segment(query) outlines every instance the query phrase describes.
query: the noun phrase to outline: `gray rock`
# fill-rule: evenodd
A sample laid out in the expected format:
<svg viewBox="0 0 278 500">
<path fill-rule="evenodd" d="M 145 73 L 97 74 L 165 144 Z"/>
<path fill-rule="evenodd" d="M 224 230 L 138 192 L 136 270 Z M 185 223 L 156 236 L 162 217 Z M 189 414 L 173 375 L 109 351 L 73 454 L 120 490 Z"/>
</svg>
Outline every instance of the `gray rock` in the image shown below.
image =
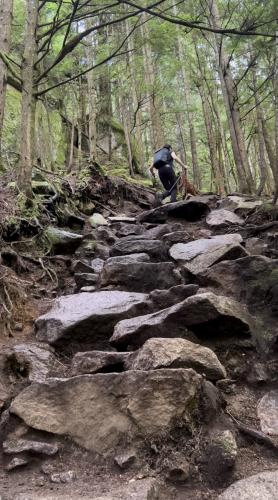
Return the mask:
<svg viewBox="0 0 278 500">
<path fill-rule="evenodd" d="M 148 296 L 144 294 L 132 293 L 120 291 L 99 291 L 101 292 L 75 294 L 61 297 L 55 301 L 53 308 L 47 313 L 37 319 L 35 323 L 37 334 L 37 338 L 42 341 L 46 341 L 51 344 L 56 342 L 67 335 L 73 337 L 85 335 L 96 339 L 96 330 L 98 335 L 107 335 L 112 330 L 115 323 L 121 318 L 138 314 L 139 311 L 143 311 L 148 305 Z"/>
<path fill-rule="evenodd" d="M 215 236 L 210 239 L 201 239 L 187 243 L 178 243 L 172 246 L 169 253 L 173 259 L 183 264 L 185 269 L 191 273 L 198 274 L 210 267 L 223 260 L 234 260 L 248 255 L 245 249 L 239 244 L 242 239 L 240 235 L 234 234 L 229 234 L 227 235 Z"/>
<path fill-rule="evenodd" d="M 10 460 L 10 462 L 5 466 L 5 470 L 10 471 L 15 469 L 16 468 L 21 467 L 28 464 L 29 462 L 30 461 L 26 458 L 20 457 L 15 457 Z"/>
<path fill-rule="evenodd" d="M 278 470 L 274 471 L 266 471 L 235 482 L 225 490 L 222 494 L 217 497 L 217 500 L 277 500 L 278 482 Z"/>
<path fill-rule="evenodd" d="M 118 216 L 109 216 L 108 218 L 109 222 L 114 223 L 118 223 L 133 224 L 136 222 L 136 218 L 132 217 L 128 217 L 123 215 L 121 216 L 122 215 Z"/>
<path fill-rule="evenodd" d="M 116 371 L 122 371 L 124 364 L 124 359 L 130 355 L 127 353 L 109 352 L 101 351 L 91 351 L 87 352 L 81 352 L 76 354 L 73 358 L 71 368 L 71 375 L 77 375 L 94 373 L 102 371 L 107 371 L 111 372 Z"/>
<path fill-rule="evenodd" d="M 105 226 L 109 224 L 107 220 L 100 214 L 98 213 L 94 213 L 89 219 L 89 221 L 92 227 L 95 228 L 98 226 Z"/>
<path fill-rule="evenodd" d="M 9 454 L 15 454 L 25 452 L 31 452 L 40 454 L 44 454 L 50 456 L 55 455 L 59 450 L 58 444 L 54 444 L 43 442 L 24 439 L 12 439 L 14 440 L 3 441 L 3 449 L 4 453 Z"/>
<path fill-rule="evenodd" d="M 251 238 L 248 238 L 245 242 L 245 247 L 249 254 L 252 255 L 263 255 L 267 251 L 268 247 L 267 243 L 260 239 L 255 237 Z"/>
<path fill-rule="evenodd" d="M 129 346 L 140 347 L 147 339 L 155 337 L 185 337 L 190 339 L 190 333 L 187 328 L 197 335 L 201 335 L 204 338 L 210 338 L 211 335 L 220 334 L 225 338 L 229 335 L 236 335 L 243 336 L 250 333 L 250 328 L 253 323 L 251 317 L 246 310 L 240 303 L 222 296 L 218 296 L 209 292 L 191 296 L 182 302 L 160 311 L 142 316 L 126 319 L 121 321 L 115 326 L 113 335 L 110 341 L 114 346 Z"/>
<path fill-rule="evenodd" d="M 244 219 L 243 219 L 234 213 L 228 210 L 222 209 L 218 209 L 210 212 L 206 218 L 206 222 L 209 227 L 212 228 L 219 228 L 224 227 L 227 225 L 231 225 L 235 224 L 238 225 L 242 225 L 245 223 Z"/>
<path fill-rule="evenodd" d="M 70 254 L 74 252 L 81 244 L 83 239 L 83 235 L 78 234 L 66 231 L 55 227 L 50 226 L 44 231 L 44 235 L 48 241 L 50 245 L 50 250 L 55 253 L 61 253 Z"/>
<path fill-rule="evenodd" d="M 127 236 L 126 238 L 122 238 L 122 240 L 120 241 L 135 240 L 157 240 L 162 239 L 165 234 L 175 229 L 175 226 L 180 226 L 180 224 L 168 225 L 170 224 L 164 224 L 160 225 L 157 225 L 153 227 L 148 229 L 142 233 L 138 235 L 134 236 Z"/>
<path fill-rule="evenodd" d="M 83 287 L 78 291 L 82 292 L 86 292 L 85 293 L 89 292 L 89 293 L 93 292 L 97 290 L 97 286 L 92 285 L 90 286 L 85 286 Z"/>
<path fill-rule="evenodd" d="M 192 240 L 192 237 L 185 231 L 175 231 L 177 232 L 166 233 L 162 238 L 162 240 L 168 243 L 171 243 L 188 242 Z"/>
<path fill-rule="evenodd" d="M 221 411 L 221 408 L 225 405 L 221 394 L 217 387 L 213 383 L 209 381 L 204 379 L 202 383 L 202 410 L 203 408 L 202 417 L 202 421 L 207 424 L 211 422 L 218 416 Z M 218 381 L 217 384 L 218 386 Z"/>
<path fill-rule="evenodd" d="M 113 245 L 111 252 L 111 256 L 131 254 L 134 253 L 146 253 L 155 258 L 159 258 L 161 260 L 167 260 L 167 250 L 163 243 L 159 240 L 140 240 L 122 239 Z"/>
<path fill-rule="evenodd" d="M 88 264 L 87 263 L 80 260 L 74 262 L 72 268 L 73 272 L 76 273 L 94 273 L 94 269 Z"/>
<path fill-rule="evenodd" d="M 119 256 L 111 257 L 107 259 L 106 264 L 120 263 L 127 264 L 131 264 L 135 262 L 149 262 L 150 260 L 150 256 L 146 253 L 133 253 L 135 254 L 130 254 Z"/>
<path fill-rule="evenodd" d="M 136 451 L 134 450 L 128 450 L 123 453 L 115 457 L 114 460 L 115 463 L 120 469 L 125 470 L 135 463 L 136 459 Z"/>
<path fill-rule="evenodd" d="M 153 290 L 150 294 L 150 298 L 156 310 L 159 309 L 163 309 L 169 307 L 182 301 L 191 296 L 196 294 L 198 292 L 199 286 L 195 284 L 186 285 L 182 284 L 181 285 L 177 285 L 167 290 Z"/>
<path fill-rule="evenodd" d="M 186 201 L 181 201 L 174 203 L 169 203 L 141 214 L 139 216 L 137 219 L 140 222 L 160 223 L 166 221 L 168 217 L 178 218 L 193 222 L 201 219 L 205 215 L 209 212 L 209 205 L 196 196 L 196 201 L 193 196 L 190 200 Z"/>
<path fill-rule="evenodd" d="M 181 338 L 168 339 L 166 338 L 153 338 L 146 341 L 144 345 L 137 351 L 129 355 L 125 362 L 125 368 L 131 370 L 151 370 L 165 368 L 192 368 L 198 373 L 203 374 L 209 379 L 215 381 L 226 377 L 226 373 L 225 369 L 218 359 L 215 353 L 210 349 Z"/>
<path fill-rule="evenodd" d="M 76 273 L 74 276 L 75 282 L 77 286 L 77 289 L 79 289 L 83 287 L 92 286 L 96 285 L 96 284 L 98 281 L 98 275 L 93 273 Z"/>
<path fill-rule="evenodd" d="M 100 226 L 95 231 L 95 233 L 96 239 L 104 242 L 110 245 L 113 245 L 118 239 L 110 229 L 106 227 Z"/>
<path fill-rule="evenodd" d="M 168 458 L 166 468 L 166 472 L 165 470 L 167 480 L 174 483 L 182 483 L 186 481 L 190 478 L 190 465 L 183 454 L 177 452 Z"/>
<path fill-rule="evenodd" d="M 233 211 L 238 214 L 247 216 L 251 211 L 258 207 L 262 205 L 262 200 L 254 199 L 254 197 L 243 196 L 235 195 L 231 195 L 219 201 L 218 204 L 221 209 L 227 209 Z"/>
<path fill-rule="evenodd" d="M 53 483 L 63 484 L 72 482 L 77 479 L 77 475 L 75 471 L 69 470 L 70 471 L 60 472 L 54 473 L 50 475 L 50 481 Z"/>
<path fill-rule="evenodd" d="M 119 237 L 124 237 L 132 235 L 138 235 L 144 232 L 144 228 L 142 225 L 138 224 L 128 223 L 129 224 L 123 223 L 122 223 L 118 225 L 116 231 L 116 235 Z"/>
<path fill-rule="evenodd" d="M 131 290 L 137 292 L 149 292 L 155 289 L 167 289 L 172 287 L 181 283 L 182 279 L 181 275 L 172 262 L 163 262 L 163 271 L 160 263 L 138 262 L 132 263 L 109 263 L 105 265 L 101 275 L 101 288 L 109 286 L 120 287 L 120 289 Z"/>
<path fill-rule="evenodd" d="M 210 443 L 207 447 L 206 452 L 207 467 L 206 468 L 209 475 L 212 480 L 216 475 L 217 479 L 221 473 L 225 473 L 230 469 L 235 466 L 235 462 L 237 457 L 237 445 L 234 436 L 230 430 L 226 430 L 218 432 L 212 439 Z"/>
<path fill-rule="evenodd" d="M 257 413 L 260 420 L 260 425 L 263 432 L 267 434 L 277 436 L 278 434 L 278 390 L 272 390 L 263 396 L 259 402 L 257 409 Z"/>
<path fill-rule="evenodd" d="M 13 385 L 20 380 L 33 381 L 43 381 L 48 377 L 51 370 L 55 367 L 56 359 L 52 349 L 47 344 L 32 343 L 28 344 L 21 344 L 15 345 L 3 351 L 0 356 L 0 372 L 2 381 L 4 384 L 4 388 L 7 392 L 7 388 L 11 384 Z"/>
<path fill-rule="evenodd" d="M 69 436 L 78 444 L 88 449 L 104 455 L 115 453 L 115 448 L 122 443 L 126 449 L 129 441 L 135 444 L 153 438 L 163 438 L 174 429 L 177 424 L 194 425 L 195 420 L 199 405 L 201 389 L 201 377 L 192 370 L 176 369 L 171 370 L 163 369 L 152 371 L 132 371 L 120 373 L 106 374 L 84 375 L 67 379 L 52 379 L 43 384 L 35 383 L 23 390 L 12 402 L 11 411 L 23 420 L 31 427 L 59 435 Z"/>
<path fill-rule="evenodd" d="M 105 261 L 104 260 L 99 258 L 95 258 L 90 262 L 90 266 L 92 267 L 94 273 L 98 274 L 102 271 L 104 264 Z"/>
</svg>

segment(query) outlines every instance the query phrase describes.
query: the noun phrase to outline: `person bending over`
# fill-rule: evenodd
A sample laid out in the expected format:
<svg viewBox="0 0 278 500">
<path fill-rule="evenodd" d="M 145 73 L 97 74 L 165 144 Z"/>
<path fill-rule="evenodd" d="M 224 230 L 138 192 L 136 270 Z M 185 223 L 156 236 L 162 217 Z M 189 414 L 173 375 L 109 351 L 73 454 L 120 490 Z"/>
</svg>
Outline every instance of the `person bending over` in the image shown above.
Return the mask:
<svg viewBox="0 0 278 500">
<path fill-rule="evenodd" d="M 158 170 L 158 174 L 161 182 L 165 190 L 163 193 L 157 193 L 156 196 L 157 202 L 160 203 L 166 197 L 170 196 L 171 202 L 175 202 L 177 195 L 177 188 L 178 180 L 176 176 L 174 171 L 173 164 L 174 160 L 182 166 L 186 172 L 187 168 L 182 162 L 172 149 L 171 145 L 165 144 L 161 149 L 155 152 L 154 157 L 153 165 L 150 167 L 150 171 L 153 177 L 155 177 L 154 169 Z"/>
</svg>

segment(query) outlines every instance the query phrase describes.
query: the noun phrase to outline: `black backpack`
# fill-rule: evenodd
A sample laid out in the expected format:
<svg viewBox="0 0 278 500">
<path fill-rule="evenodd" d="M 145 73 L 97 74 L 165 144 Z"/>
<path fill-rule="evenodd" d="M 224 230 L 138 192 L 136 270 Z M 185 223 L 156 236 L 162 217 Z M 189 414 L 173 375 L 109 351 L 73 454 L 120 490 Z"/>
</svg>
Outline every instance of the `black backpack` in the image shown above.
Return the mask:
<svg viewBox="0 0 278 500">
<path fill-rule="evenodd" d="M 167 148 L 163 148 L 155 152 L 154 157 L 153 166 L 158 169 L 163 166 L 170 163 L 172 159 L 171 153 L 169 149 Z"/>
</svg>

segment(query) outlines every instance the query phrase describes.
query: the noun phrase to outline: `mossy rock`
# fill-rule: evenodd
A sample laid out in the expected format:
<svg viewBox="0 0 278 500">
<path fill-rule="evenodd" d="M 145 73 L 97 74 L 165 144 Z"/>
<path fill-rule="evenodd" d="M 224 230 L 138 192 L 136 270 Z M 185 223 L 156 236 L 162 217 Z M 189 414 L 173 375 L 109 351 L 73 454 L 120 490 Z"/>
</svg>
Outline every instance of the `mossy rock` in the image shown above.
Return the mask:
<svg viewBox="0 0 278 500">
<path fill-rule="evenodd" d="M 48 226 L 44 232 L 44 236 L 47 240 L 49 244 L 51 253 L 58 253 L 71 254 L 75 252 L 75 251 L 80 245 L 83 239 L 83 235 L 78 234 L 67 231 L 52 226 Z"/>
</svg>

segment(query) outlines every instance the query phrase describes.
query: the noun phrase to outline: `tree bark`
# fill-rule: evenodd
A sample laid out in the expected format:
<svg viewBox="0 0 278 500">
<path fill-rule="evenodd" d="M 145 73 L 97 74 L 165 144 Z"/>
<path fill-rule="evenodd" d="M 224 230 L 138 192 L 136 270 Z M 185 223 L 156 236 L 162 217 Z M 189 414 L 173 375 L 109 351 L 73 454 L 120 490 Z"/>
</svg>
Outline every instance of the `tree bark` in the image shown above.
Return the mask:
<svg viewBox="0 0 278 500">
<path fill-rule="evenodd" d="M 274 81 L 274 92 L 275 112 L 275 176 L 274 174 L 275 182 L 275 191 L 274 196 L 273 203 L 276 204 L 278 197 L 278 29 L 276 32 L 276 41 L 275 48 L 276 46 L 275 54 L 275 58 Z"/>
<path fill-rule="evenodd" d="M 10 48 L 11 26 L 12 22 L 13 0 L 0 0 L 0 27 L 1 25 L 0 34 L 0 52 L 7 54 Z M 1 165 L 2 137 L 3 124 L 4 116 L 5 104 L 7 81 L 7 69 L 4 62 L 0 57 L 0 167 Z"/>
<path fill-rule="evenodd" d="M 35 96 L 36 90 L 34 86 L 34 78 L 35 74 L 34 67 L 37 53 L 36 34 L 38 19 L 39 0 L 28 0 L 26 7 L 27 11 L 25 31 L 25 37 L 24 50 L 22 64 L 22 82 L 23 90 L 22 94 L 21 113 L 20 148 L 20 152 L 21 158 L 18 179 L 18 184 L 19 190 L 25 194 L 26 198 L 30 200 L 33 196 L 31 179 L 32 175 L 34 147 L 35 127 L 36 100 Z"/>
<path fill-rule="evenodd" d="M 240 191 L 244 193 L 252 193 L 254 189 L 254 182 L 251 171 L 246 150 L 239 112 L 237 94 L 230 67 L 228 58 L 223 47 L 222 38 L 219 39 L 219 35 L 215 34 L 215 46 L 218 63 L 218 68 L 224 102 L 228 121 L 235 164 L 236 165 Z M 217 5 L 215 0 L 208 0 L 210 15 L 210 23 L 213 28 L 217 29 L 219 26 L 219 17 Z"/>
</svg>

